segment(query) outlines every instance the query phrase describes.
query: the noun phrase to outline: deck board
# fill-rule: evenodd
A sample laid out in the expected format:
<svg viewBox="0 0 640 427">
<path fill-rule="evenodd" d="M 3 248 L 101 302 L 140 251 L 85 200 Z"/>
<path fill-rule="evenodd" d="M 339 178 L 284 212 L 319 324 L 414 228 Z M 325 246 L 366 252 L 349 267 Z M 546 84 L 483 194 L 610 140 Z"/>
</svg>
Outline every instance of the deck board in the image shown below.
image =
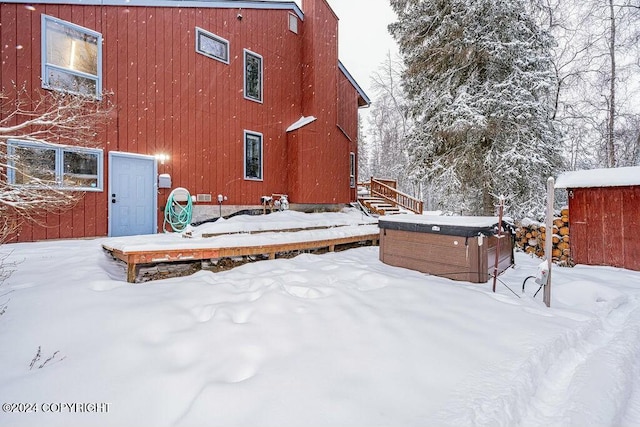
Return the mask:
<svg viewBox="0 0 640 427">
<path fill-rule="evenodd" d="M 217 247 L 212 238 L 211 247 L 177 248 L 173 248 L 169 245 L 164 249 L 157 248 L 128 250 L 115 247 L 106 243 L 101 246 L 115 258 L 127 263 L 127 282 L 134 284 L 137 276 L 137 269 L 139 265 L 192 261 L 233 257 L 239 257 L 261 255 L 268 255 L 270 259 L 274 259 L 278 253 L 283 253 L 304 250 L 327 248 L 332 252 L 337 246 L 362 242 L 370 242 L 377 244 L 379 237 L 379 233 L 366 233 L 340 237 L 310 239 L 303 241 L 279 242 L 281 243 Z"/>
</svg>

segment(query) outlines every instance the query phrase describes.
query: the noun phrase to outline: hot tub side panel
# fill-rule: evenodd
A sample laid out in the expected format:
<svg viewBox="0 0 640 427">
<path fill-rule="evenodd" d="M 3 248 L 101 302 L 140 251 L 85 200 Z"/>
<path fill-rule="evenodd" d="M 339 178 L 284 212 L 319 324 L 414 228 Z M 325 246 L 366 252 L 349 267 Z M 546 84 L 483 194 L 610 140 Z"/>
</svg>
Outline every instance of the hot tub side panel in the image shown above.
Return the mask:
<svg viewBox="0 0 640 427">
<path fill-rule="evenodd" d="M 380 244 L 380 260 L 386 264 L 410 269 L 455 280 L 466 281 L 476 283 L 486 282 L 488 278 L 487 272 L 486 247 L 478 247 L 478 238 L 412 232 L 399 230 L 381 229 Z"/>
<path fill-rule="evenodd" d="M 500 251 L 498 267 L 498 274 L 500 274 L 513 265 L 513 239 L 511 234 L 507 233 L 500 238 Z M 488 239 L 488 243 L 486 257 L 489 276 L 491 276 L 495 267 L 495 260 L 498 238 L 499 237 L 493 236 Z"/>
</svg>

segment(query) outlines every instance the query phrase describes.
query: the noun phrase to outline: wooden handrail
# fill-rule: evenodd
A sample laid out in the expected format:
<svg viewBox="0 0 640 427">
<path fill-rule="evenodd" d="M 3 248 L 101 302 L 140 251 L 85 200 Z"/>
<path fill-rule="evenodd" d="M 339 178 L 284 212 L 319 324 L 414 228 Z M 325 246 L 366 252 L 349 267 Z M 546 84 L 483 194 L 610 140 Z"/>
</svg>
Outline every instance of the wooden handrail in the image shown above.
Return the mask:
<svg viewBox="0 0 640 427">
<path fill-rule="evenodd" d="M 389 179 L 375 178 L 371 178 L 376 180 L 377 182 L 382 183 L 386 185 L 395 189 L 397 189 L 397 181 L 395 180 Z M 370 181 L 367 182 L 358 182 L 357 186 L 362 187 L 366 187 L 364 188 L 370 189 Z"/>
<path fill-rule="evenodd" d="M 374 195 L 380 197 L 396 206 L 400 206 L 408 210 L 421 215 L 423 211 L 423 201 L 403 193 L 392 187 L 372 177 L 369 186 L 371 195 Z"/>
</svg>

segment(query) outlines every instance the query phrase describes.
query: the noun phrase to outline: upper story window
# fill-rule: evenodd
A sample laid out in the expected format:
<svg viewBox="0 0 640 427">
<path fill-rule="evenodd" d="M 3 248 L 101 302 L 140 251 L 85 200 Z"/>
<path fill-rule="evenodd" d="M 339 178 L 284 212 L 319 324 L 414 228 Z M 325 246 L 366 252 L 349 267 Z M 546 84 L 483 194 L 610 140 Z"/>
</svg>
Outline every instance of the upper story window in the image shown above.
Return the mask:
<svg viewBox="0 0 640 427">
<path fill-rule="evenodd" d="M 229 42 L 225 39 L 198 27 L 196 27 L 196 51 L 199 53 L 227 64 L 229 63 Z"/>
<path fill-rule="evenodd" d="M 247 180 L 263 180 L 263 137 L 261 133 L 245 131 L 244 136 L 244 149 L 245 153 L 244 176 Z"/>
<path fill-rule="evenodd" d="M 245 71 L 244 78 L 244 97 L 257 102 L 263 102 L 263 57 L 246 49 L 244 51 L 244 67 Z"/>
<path fill-rule="evenodd" d="M 355 153 L 351 152 L 350 155 L 350 186 L 351 188 L 355 188 L 356 184 L 355 180 L 356 170 L 356 158 Z"/>
<path fill-rule="evenodd" d="M 46 15 L 42 15 L 42 85 L 45 88 L 93 96 L 100 99 L 102 91 L 102 34 L 77 25 Z"/>
<path fill-rule="evenodd" d="M 294 33 L 298 34 L 298 17 L 294 14 L 289 12 L 288 17 L 288 22 L 290 31 Z"/>
<path fill-rule="evenodd" d="M 8 152 L 9 156 L 8 179 L 9 184 L 48 188 L 53 187 L 64 189 L 87 191 L 99 191 L 103 190 L 102 177 L 103 159 L 102 150 L 77 147 L 71 147 L 27 141 L 13 140 L 8 140 Z"/>
</svg>

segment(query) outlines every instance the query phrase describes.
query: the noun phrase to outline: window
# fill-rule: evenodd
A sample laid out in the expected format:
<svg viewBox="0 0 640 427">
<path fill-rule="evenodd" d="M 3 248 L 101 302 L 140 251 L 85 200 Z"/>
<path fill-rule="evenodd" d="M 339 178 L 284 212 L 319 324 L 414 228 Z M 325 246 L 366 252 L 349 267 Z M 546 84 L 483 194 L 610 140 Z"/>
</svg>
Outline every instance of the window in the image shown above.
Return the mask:
<svg viewBox="0 0 640 427">
<path fill-rule="evenodd" d="M 209 57 L 220 61 L 229 65 L 229 42 L 225 39 L 204 30 L 196 26 L 196 50 L 197 52 Z"/>
<path fill-rule="evenodd" d="M 102 150 L 61 146 L 50 144 L 13 140 L 8 140 L 9 165 L 8 172 L 9 184 L 20 185 L 50 187 L 87 191 L 102 191 Z"/>
<path fill-rule="evenodd" d="M 245 160 L 244 173 L 245 179 L 252 180 L 262 180 L 263 176 L 262 153 L 263 153 L 262 134 L 245 131 L 244 136 Z"/>
<path fill-rule="evenodd" d="M 288 17 L 289 29 L 294 33 L 298 34 L 298 19 L 296 15 L 291 13 L 289 13 Z"/>
<path fill-rule="evenodd" d="M 356 164 L 356 158 L 355 153 L 351 152 L 350 155 L 350 186 L 351 188 L 355 188 L 356 184 L 355 180 Z"/>
<path fill-rule="evenodd" d="M 45 88 L 93 96 L 100 99 L 102 89 L 102 37 L 100 33 L 42 14 L 42 85 Z"/>
<path fill-rule="evenodd" d="M 261 56 L 245 49 L 244 54 L 245 77 L 244 82 L 244 94 L 245 98 L 259 102 L 262 102 L 263 98 L 262 90 L 263 82 L 263 60 Z"/>
</svg>

